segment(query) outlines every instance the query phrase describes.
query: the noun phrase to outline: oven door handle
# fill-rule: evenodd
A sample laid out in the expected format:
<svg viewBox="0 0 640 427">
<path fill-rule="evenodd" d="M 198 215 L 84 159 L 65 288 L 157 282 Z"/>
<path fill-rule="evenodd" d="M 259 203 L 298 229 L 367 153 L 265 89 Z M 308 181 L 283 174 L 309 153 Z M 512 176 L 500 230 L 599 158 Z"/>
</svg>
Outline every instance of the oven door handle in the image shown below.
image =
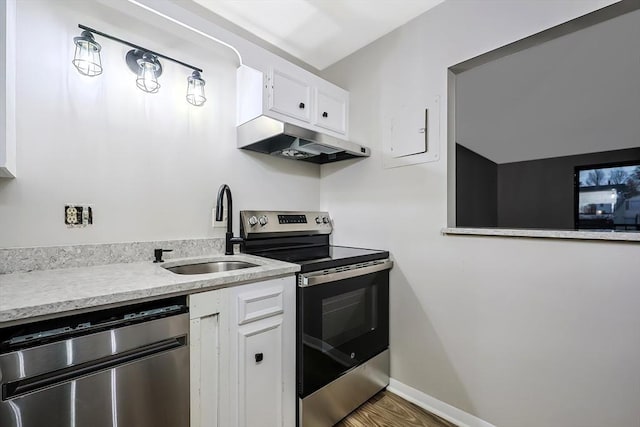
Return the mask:
<svg viewBox="0 0 640 427">
<path fill-rule="evenodd" d="M 298 277 L 300 278 L 299 285 L 301 287 L 306 287 L 324 283 L 337 281 L 360 276 L 384 270 L 392 269 L 393 261 L 387 259 L 382 262 L 378 262 L 374 264 L 347 270 L 325 273 L 325 272 L 302 274 Z"/>
</svg>

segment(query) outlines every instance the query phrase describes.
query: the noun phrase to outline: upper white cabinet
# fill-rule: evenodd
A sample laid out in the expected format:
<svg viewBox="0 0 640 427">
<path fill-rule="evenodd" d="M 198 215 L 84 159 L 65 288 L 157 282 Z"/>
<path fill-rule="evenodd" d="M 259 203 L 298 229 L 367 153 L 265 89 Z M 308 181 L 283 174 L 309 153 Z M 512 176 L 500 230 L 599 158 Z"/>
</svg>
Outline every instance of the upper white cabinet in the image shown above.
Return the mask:
<svg viewBox="0 0 640 427">
<path fill-rule="evenodd" d="M 15 34 L 16 0 L 5 0 L 0 2 L 0 178 L 12 178 L 16 176 L 15 168 L 16 164 L 15 91 L 16 75 L 16 53 Z"/>
<path fill-rule="evenodd" d="M 268 100 L 268 106 L 269 110 L 287 115 L 287 116 L 309 122 L 311 117 L 310 112 L 312 108 L 311 101 L 311 88 L 308 83 L 288 75 L 278 70 L 273 69 L 270 79 L 270 83 L 267 88 L 269 93 Z"/>
<path fill-rule="evenodd" d="M 338 95 L 326 92 L 318 88 L 316 91 L 316 99 L 315 118 L 314 122 L 317 126 L 340 133 L 346 134 L 347 107 L 348 99 Z"/>
<path fill-rule="evenodd" d="M 268 71 L 264 72 L 242 65 L 238 70 L 238 125 L 262 115 L 344 139 L 348 139 L 348 117 L 349 93 L 327 81 L 294 66 L 271 67 Z"/>
</svg>

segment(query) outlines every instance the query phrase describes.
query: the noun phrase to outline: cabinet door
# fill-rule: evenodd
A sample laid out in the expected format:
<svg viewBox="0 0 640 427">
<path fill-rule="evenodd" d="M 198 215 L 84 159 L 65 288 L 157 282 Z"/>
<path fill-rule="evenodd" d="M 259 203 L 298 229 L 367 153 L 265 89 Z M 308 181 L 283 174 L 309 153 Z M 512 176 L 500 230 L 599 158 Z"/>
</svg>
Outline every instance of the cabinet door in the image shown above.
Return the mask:
<svg viewBox="0 0 640 427">
<path fill-rule="evenodd" d="M 263 427 L 282 427 L 283 423 L 282 405 L 283 383 L 283 360 L 282 356 L 283 330 L 282 315 L 247 324 L 239 328 L 239 388 L 238 392 L 239 426 L 246 427 L 258 426 Z"/>
<path fill-rule="evenodd" d="M 189 296 L 190 314 L 190 336 L 189 340 L 190 354 L 190 377 L 191 427 L 216 427 L 223 424 L 219 422 L 219 389 L 222 383 L 220 373 L 220 343 L 221 339 L 220 314 L 220 300 L 225 290 L 200 293 Z"/>
<path fill-rule="evenodd" d="M 315 124 L 320 127 L 344 134 L 346 133 L 347 109 L 347 100 L 344 98 L 337 95 L 332 95 L 324 92 L 318 89 L 316 97 L 317 101 L 316 116 Z"/>
<path fill-rule="evenodd" d="M 311 117 L 311 90 L 309 85 L 305 82 L 274 69 L 271 75 L 271 81 L 269 87 L 269 100 L 268 108 L 273 111 L 298 119 L 309 122 Z"/>
<path fill-rule="evenodd" d="M 228 389 L 221 392 L 221 419 L 226 420 L 225 427 L 295 427 L 296 398 L 295 387 L 295 277 L 291 276 L 229 288 L 230 296 L 225 308 L 224 318 L 228 319 L 229 325 L 228 358 L 223 348 L 221 360 L 228 360 L 228 372 L 229 378 Z"/>
<path fill-rule="evenodd" d="M 0 67 L 0 178 L 12 178 L 16 176 L 16 118 L 15 114 L 16 100 L 16 24 L 16 0 L 5 0 L 0 2 L 0 63 L 3 63 Z"/>
<path fill-rule="evenodd" d="M 219 338 L 219 315 L 215 314 L 192 320 L 190 333 L 191 337 L 190 352 L 191 382 L 191 427 L 218 427 L 218 396 L 219 376 L 218 372 L 219 366 L 218 348 Z"/>
</svg>

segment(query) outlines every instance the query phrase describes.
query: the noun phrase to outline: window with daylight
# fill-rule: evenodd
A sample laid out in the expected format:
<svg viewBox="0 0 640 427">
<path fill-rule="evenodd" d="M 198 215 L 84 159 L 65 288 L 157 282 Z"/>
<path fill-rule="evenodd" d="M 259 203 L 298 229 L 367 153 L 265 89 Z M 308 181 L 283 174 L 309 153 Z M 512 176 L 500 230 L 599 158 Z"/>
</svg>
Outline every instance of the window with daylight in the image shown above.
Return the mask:
<svg viewBox="0 0 640 427">
<path fill-rule="evenodd" d="M 579 230 L 607 230 L 640 231 L 640 161 L 611 164 L 584 166 L 576 167 L 574 196 L 575 200 L 575 228 Z"/>
</svg>

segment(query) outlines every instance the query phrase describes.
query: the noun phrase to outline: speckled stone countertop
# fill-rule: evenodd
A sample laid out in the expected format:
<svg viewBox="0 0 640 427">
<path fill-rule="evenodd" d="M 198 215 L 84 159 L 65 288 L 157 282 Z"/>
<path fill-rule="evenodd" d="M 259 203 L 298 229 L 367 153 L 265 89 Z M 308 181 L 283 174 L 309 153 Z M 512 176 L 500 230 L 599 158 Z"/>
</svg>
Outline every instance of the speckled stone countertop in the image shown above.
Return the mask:
<svg viewBox="0 0 640 427">
<path fill-rule="evenodd" d="M 229 261 L 245 261 L 258 265 L 250 268 L 216 273 L 189 275 L 176 274 L 164 269 L 161 265 L 170 266 L 179 264 L 181 260 L 173 259 L 162 264 L 147 262 L 128 263 L 16 273 L 0 275 L 0 327 L 7 326 L 38 318 L 47 318 L 102 306 L 122 305 L 166 296 L 192 293 L 219 288 L 286 275 L 291 275 L 300 270 L 299 265 L 244 254 L 228 255 L 218 255 L 195 258 L 188 258 L 189 262 L 203 262 L 220 260 Z"/>
</svg>

